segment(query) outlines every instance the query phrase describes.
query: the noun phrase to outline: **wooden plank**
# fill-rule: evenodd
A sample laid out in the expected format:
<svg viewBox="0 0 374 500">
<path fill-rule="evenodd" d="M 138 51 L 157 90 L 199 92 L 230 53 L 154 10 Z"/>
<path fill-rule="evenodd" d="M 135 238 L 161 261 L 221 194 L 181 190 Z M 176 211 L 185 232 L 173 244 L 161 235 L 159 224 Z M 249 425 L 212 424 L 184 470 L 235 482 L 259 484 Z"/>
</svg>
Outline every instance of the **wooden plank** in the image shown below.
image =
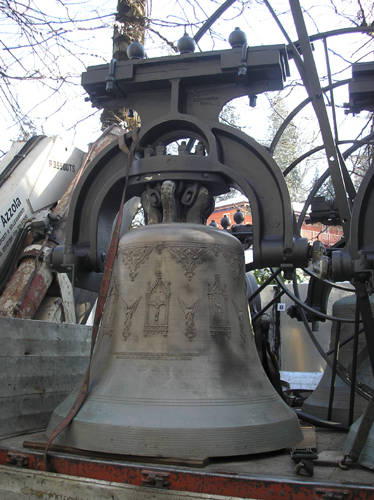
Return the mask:
<svg viewBox="0 0 374 500">
<path fill-rule="evenodd" d="M 203 467 L 209 463 L 209 459 L 200 460 L 196 459 L 183 459 L 172 457 L 146 457 L 121 454 L 113 454 L 89 451 L 60 445 L 52 445 L 48 448 L 52 451 L 98 459 L 129 461 L 138 463 L 139 462 L 143 463 L 168 464 L 183 466 Z M 24 448 L 39 450 L 44 451 L 47 442 L 46 435 L 44 441 L 32 441 L 26 440 L 22 443 Z"/>
</svg>

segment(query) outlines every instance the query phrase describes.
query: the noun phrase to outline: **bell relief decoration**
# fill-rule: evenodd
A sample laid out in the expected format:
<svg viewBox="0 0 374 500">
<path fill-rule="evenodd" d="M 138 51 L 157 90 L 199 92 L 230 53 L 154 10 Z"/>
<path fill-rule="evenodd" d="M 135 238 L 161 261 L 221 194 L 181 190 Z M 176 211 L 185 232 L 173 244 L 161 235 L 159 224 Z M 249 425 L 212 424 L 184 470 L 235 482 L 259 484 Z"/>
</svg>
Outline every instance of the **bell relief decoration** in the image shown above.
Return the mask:
<svg viewBox="0 0 374 500">
<path fill-rule="evenodd" d="M 120 295 L 119 292 L 119 287 L 116 276 L 114 276 L 109 290 L 107 301 L 106 312 L 106 316 L 102 322 L 101 329 L 103 336 L 112 337 L 114 329 L 111 319 L 113 316 L 113 311 L 116 309 Z"/>
<path fill-rule="evenodd" d="M 136 301 L 129 305 L 128 305 L 124 299 L 121 299 L 124 306 L 123 316 L 124 316 L 122 337 L 123 336 L 124 340 L 127 340 L 131 334 L 131 325 L 134 313 L 136 312 L 138 306 L 141 299 L 141 297 L 139 297 Z"/>
<path fill-rule="evenodd" d="M 124 265 L 128 268 L 131 281 L 134 281 L 139 271 L 140 266 L 145 262 L 153 250 L 152 246 L 146 246 L 142 247 L 136 247 L 125 249 L 122 254 L 122 258 Z"/>
<path fill-rule="evenodd" d="M 154 284 L 148 283 L 148 289 L 146 293 L 146 311 L 144 331 L 144 336 L 153 336 L 158 335 L 167 336 L 168 332 L 169 313 L 170 291 L 170 282 L 163 282 L 161 272 L 157 272 Z"/>
<path fill-rule="evenodd" d="M 208 285 L 209 318 L 210 326 L 210 332 L 213 337 L 225 337 L 229 338 L 231 333 L 231 328 L 228 319 L 229 317 L 227 308 L 228 300 L 226 287 L 223 283 L 222 285 L 220 276 L 216 273 L 214 282 Z"/>
<path fill-rule="evenodd" d="M 184 333 L 188 340 L 191 341 L 195 338 L 197 334 L 197 330 L 195 322 L 195 315 L 199 301 L 198 300 L 189 306 L 189 305 L 185 304 L 183 300 L 179 298 L 178 301 L 184 315 L 184 324 L 185 326 Z"/>
<path fill-rule="evenodd" d="M 170 255 L 183 267 L 184 273 L 189 282 L 191 281 L 195 273 L 196 268 L 203 263 L 204 259 L 210 254 L 209 250 L 203 247 L 199 246 L 171 246 L 168 248 Z"/>
</svg>

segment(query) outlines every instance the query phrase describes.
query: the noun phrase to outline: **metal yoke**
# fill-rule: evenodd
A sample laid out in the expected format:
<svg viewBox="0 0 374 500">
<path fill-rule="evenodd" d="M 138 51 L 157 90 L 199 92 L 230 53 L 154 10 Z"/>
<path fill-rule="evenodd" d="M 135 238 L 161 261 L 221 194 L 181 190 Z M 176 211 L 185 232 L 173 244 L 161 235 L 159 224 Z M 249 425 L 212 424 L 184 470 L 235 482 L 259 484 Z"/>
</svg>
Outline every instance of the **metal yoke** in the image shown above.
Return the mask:
<svg viewBox="0 0 374 500">
<path fill-rule="evenodd" d="M 253 219 L 253 232 L 254 268 L 284 265 L 305 265 L 308 257 L 308 242 L 296 233 L 293 223 L 292 209 L 288 190 L 281 171 L 267 150 L 253 139 L 235 128 L 221 124 L 218 118 L 222 107 L 233 98 L 246 95 L 252 98 L 261 92 L 282 89 L 285 78 L 289 75 L 286 48 L 282 45 L 234 48 L 227 50 L 140 60 L 114 61 L 109 64 L 91 67 L 82 76 L 82 83 L 95 107 L 125 107 L 136 110 L 140 114 L 142 124 L 135 156 L 130 169 L 126 200 L 140 195 L 147 187 L 167 179 L 195 182 L 205 186 L 213 196 L 224 193 L 232 186 L 240 189 L 249 198 Z M 76 267 L 76 277 L 81 287 L 96 289 L 110 237 L 113 221 L 116 215 L 124 182 L 126 159 L 117 144 L 111 144 L 88 166 L 78 182 L 71 203 L 66 230 L 65 246 L 55 250 L 53 261 L 56 267 Z M 178 139 L 187 139 L 191 144 L 200 141 L 200 154 L 189 154 L 188 149 L 178 156 L 163 153 L 164 148 Z M 124 137 L 128 147 L 132 140 L 129 134 Z"/>
</svg>

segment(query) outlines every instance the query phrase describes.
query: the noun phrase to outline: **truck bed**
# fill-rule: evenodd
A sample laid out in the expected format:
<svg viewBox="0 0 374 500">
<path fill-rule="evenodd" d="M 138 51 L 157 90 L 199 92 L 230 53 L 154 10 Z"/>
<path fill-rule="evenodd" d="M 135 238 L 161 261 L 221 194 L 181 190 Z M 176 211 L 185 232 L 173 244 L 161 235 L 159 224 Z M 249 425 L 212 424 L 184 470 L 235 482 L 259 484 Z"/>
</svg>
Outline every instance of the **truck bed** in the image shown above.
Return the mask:
<svg viewBox="0 0 374 500">
<path fill-rule="evenodd" d="M 63 499 L 132 498 L 215 498 L 216 494 L 228 498 L 274 499 L 279 500 L 323 499 L 341 500 L 374 498 L 374 475 L 372 471 L 361 468 L 341 470 L 336 463 L 341 457 L 346 434 L 340 432 L 317 429 L 316 436 L 318 458 L 314 465 L 314 473 L 312 477 L 297 474 L 289 452 L 285 451 L 242 457 L 213 459 L 204 464 L 167 463 L 166 459 L 150 460 L 139 457 L 99 455 L 85 452 L 73 453 L 62 451 L 50 451 L 49 472 L 39 472 L 43 464 L 43 452 L 35 445 L 31 448 L 23 446 L 25 442 L 42 443 L 46 441 L 46 435 L 39 433 L 8 438 L 0 441 L 0 467 L 0 485 L 0 498 L 59 498 Z"/>
</svg>

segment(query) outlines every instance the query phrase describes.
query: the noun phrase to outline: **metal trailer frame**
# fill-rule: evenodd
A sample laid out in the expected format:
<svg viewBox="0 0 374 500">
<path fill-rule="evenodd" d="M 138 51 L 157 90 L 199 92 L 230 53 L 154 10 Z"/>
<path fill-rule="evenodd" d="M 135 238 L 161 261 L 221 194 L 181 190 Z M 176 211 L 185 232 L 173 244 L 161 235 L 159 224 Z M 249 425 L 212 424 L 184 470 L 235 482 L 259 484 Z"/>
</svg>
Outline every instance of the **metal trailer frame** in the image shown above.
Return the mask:
<svg viewBox="0 0 374 500">
<path fill-rule="evenodd" d="M 374 486 L 366 484 L 346 484 L 307 480 L 295 480 L 276 477 L 270 475 L 258 476 L 240 473 L 228 473 L 208 472 L 193 468 L 168 465 L 158 465 L 111 459 L 100 459 L 89 456 L 74 456 L 69 454 L 50 451 L 49 456 L 50 471 L 70 476 L 88 478 L 108 481 L 116 483 L 162 489 L 178 492 L 190 492 L 241 498 L 275 500 L 371 500 L 374 496 Z M 21 467 L 30 471 L 38 471 L 43 470 L 44 464 L 43 452 L 35 451 L 21 451 L 1 445 L 0 450 L 0 465 L 11 465 Z"/>
</svg>

